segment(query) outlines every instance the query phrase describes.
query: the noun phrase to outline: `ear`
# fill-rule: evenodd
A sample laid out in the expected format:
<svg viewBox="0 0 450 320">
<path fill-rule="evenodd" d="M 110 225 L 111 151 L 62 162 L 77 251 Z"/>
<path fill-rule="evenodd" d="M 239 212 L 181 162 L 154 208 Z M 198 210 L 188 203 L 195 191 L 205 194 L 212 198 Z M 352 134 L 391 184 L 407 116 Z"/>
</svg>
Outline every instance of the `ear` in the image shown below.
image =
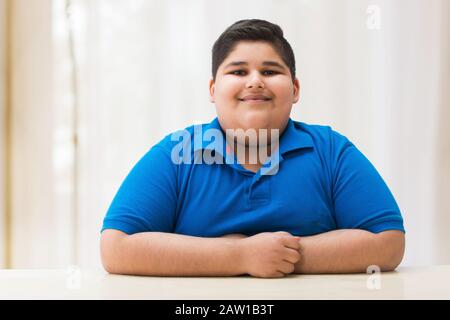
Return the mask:
<svg viewBox="0 0 450 320">
<path fill-rule="evenodd" d="M 298 79 L 296 78 L 294 81 L 293 86 L 294 84 L 293 93 L 293 103 L 297 103 L 299 101 L 300 95 L 300 83 Z"/>
<path fill-rule="evenodd" d="M 209 84 L 210 101 L 212 103 L 216 102 L 214 100 L 214 94 L 215 84 L 213 79 L 210 79 Z"/>
</svg>

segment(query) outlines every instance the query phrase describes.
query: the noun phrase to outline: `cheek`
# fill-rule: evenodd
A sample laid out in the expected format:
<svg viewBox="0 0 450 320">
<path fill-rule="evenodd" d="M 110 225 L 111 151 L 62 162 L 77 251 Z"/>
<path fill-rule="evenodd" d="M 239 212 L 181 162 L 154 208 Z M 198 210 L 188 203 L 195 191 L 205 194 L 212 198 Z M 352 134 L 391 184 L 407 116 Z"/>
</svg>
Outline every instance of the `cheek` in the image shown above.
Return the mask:
<svg viewBox="0 0 450 320">
<path fill-rule="evenodd" d="M 219 99 L 233 99 L 238 96 L 239 91 L 240 92 L 241 88 L 241 84 L 237 81 L 223 79 L 220 83 L 216 85 L 215 91 L 216 95 Z"/>
<path fill-rule="evenodd" d="M 293 88 L 292 84 L 284 81 L 283 82 L 275 81 L 269 85 L 272 91 L 277 97 L 282 98 L 288 99 L 293 97 Z"/>
</svg>

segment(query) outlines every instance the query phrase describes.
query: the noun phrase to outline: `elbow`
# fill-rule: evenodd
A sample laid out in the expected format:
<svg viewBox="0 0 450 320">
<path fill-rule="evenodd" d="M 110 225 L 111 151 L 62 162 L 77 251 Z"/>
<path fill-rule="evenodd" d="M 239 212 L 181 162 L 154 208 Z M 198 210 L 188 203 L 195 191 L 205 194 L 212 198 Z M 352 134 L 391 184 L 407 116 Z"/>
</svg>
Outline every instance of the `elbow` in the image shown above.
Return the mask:
<svg viewBox="0 0 450 320">
<path fill-rule="evenodd" d="M 117 264 L 112 257 L 111 258 L 107 252 L 106 254 L 102 248 L 101 253 L 101 260 L 104 270 L 110 274 L 118 274 L 120 273 Z"/>
<path fill-rule="evenodd" d="M 106 261 L 102 257 L 102 263 L 104 270 L 110 274 L 118 274 L 118 273 L 111 263 L 110 263 Z"/>
<path fill-rule="evenodd" d="M 399 257 L 394 257 L 385 262 L 383 266 L 382 264 L 381 271 L 384 272 L 391 272 L 396 270 L 396 268 L 400 265 L 403 256 Z"/>
<path fill-rule="evenodd" d="M 380 251 L 385 253 L 383 256 L 383 262 L 380 266 L 381 272 L 390 272 L 395 270 L 400 264 L 403 259 L 405 250 L 405 236 L 403 232 L 394 230 L 395 231 L 389 231 L 383 232 Z"/>
<path fill-rule="evenodd" d="M 102 265 L 105 270 L 106 271 L 111 274 L 116 274 L 120 273 L 119 270 L 117 263 L 117 259 L 115 258 L 111 252 L 110 248 L 107 247 L 102 240 L 100 252 L 101 252 L 101 259 Z"/>
<path fill-rule="evenodd" d="M 399 266 L 403 259 L 404 253 L 404 244 L 403 247 L 394 252 L 392 256 L 390 258 L 387 266 L 386 271 L 393 271 Z"/>
<path fill-rule="evenodd" d="M 120 253 L 121 241 L 125 234 L 123 234 L 119 231 L 115 230 L 106 230 L 102 232 L 100 243 L 100 248 L 101 260 L 103 267 L 108 273 L 113 274 L 122 274 L 121 265 L 121 260 Z"/>
</svg>

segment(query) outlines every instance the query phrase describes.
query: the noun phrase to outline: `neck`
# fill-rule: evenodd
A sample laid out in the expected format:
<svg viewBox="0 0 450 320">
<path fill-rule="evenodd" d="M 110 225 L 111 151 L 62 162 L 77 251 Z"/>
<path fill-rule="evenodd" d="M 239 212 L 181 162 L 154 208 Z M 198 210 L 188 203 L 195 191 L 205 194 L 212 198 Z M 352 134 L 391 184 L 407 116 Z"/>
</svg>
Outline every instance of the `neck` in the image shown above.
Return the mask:
<svg viewBox="0 0 450 320">
<path fill-rule="evenodd" d="M 271 155 L 273 151 L 271 145 L 255 146 L 251 146 L 240 144 L 235 143 L 233 151 L 236 156 L 238 163 L 248 170 L 255 172 L 257 172 L 268 159 Z"/>
</svg>

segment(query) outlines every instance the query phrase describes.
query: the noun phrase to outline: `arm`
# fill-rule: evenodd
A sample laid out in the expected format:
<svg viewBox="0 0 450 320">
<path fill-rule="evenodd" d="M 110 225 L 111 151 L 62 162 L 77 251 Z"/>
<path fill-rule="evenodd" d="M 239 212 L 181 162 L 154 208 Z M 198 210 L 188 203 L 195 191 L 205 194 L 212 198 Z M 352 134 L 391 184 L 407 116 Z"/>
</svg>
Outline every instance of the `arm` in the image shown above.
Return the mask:
<svg viewBox="0 0 450 320">
<path fill-rule="evenodd" d="M 393 271 L 400 263 L 403 257 L 405 245 L 405 238 L 403 232 L 395 230 L 386 231 L 376 234 L 364 230 L 356 229 L 341 229 L 307 237 L 302 237 L 300 241 L 300 253 L 301 257 L 295 268 L 295 273 L 366 273 L 368 265 L 376 265 L 380 267 L 381 271 Z"/>
<path fill-rule="evenodd" d="M 232 276 L 244 274 L 249 274 L 256 277 L 282 277 L 293 272 L 300 257 L 299 251 L 299 238 L 285 232 L 261 233 L 252 237 L 234 234 L 218 238 L 206 238 L 159 232 L 145 232 L 128 235 L 120 231 L 112 229 L 107 229 L 102 233 L 101 242 L 101 248 L 102 262 L 106 270 L 111 273 L 141 275 L 164 276 Z"/>
<path fill-rule="evenodd" d="M 202 238 L 169 233 L 155 232 L 144 232 L 131 235 L 112 229 L 102 231 L 101 240 L 101 250 L 102 262 L 106 270 L 111 273 L 141 275 L 166 276 L 233 276 L 245 273 L 241 261 L 241 252 L 238 239 L 216 238 Z"/>
</svg>

